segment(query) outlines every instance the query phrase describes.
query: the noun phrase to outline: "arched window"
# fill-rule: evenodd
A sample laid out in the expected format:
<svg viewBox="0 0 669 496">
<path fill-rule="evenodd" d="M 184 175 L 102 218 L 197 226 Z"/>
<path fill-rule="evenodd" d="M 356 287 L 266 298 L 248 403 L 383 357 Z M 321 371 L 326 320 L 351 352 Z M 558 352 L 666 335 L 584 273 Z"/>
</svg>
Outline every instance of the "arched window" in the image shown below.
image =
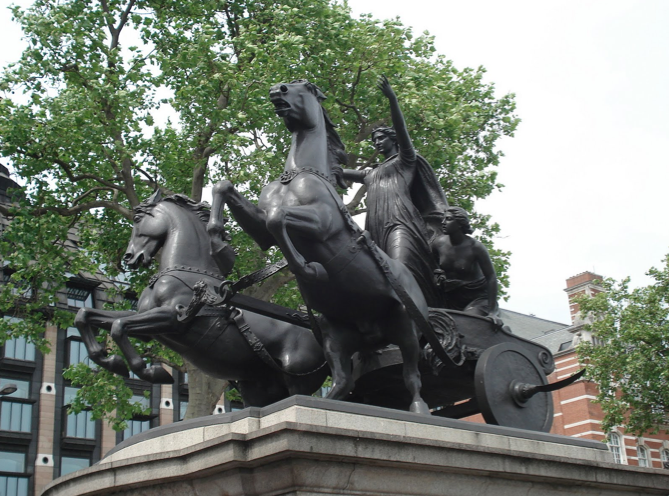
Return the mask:
<svg viewBox="0 0 669 496">
<path fill-rule="evenodd" d="M 663 468 L 668 469 L 669 469 L 669 449 L 665 448 L 660 449 L 661 460 L 663 464 Z"/>
<path fill-rule="evenodd" d="M 624 464 L 623 446 L 621 436 L 617 433 L 613 432 L 608 435 L 608 444 L 609 448 L 613 455 L 615 463 Z"/>
<path fill-rule="evenodd" d="M 643 467 L 649 467 L 650 465 L 649 460 L 648 451 L 646 447 L 638 444 L 637 449 L 638 466 Z"/>
</svg>

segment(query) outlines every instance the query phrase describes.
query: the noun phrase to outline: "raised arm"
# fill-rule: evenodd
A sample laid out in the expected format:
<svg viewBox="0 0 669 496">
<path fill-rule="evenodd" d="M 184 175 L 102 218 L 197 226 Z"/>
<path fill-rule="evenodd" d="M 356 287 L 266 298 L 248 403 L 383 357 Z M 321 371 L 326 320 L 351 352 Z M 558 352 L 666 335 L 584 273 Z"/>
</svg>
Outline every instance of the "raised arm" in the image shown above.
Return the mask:
<svg viewBox="0 0 669 496">
<path fill-rule="evenodd" d="M 383 75 L 379 77 L 377 85 L 382 92 L 389 100 L 392 122 L 395 130 L 399 148 L 399 152 L 403 162 L 407 164 L 413 164 L 416 160 L 416 153 L 407 129 L 405 121 L 396 96 L 386 76 Z"/>
</svg>

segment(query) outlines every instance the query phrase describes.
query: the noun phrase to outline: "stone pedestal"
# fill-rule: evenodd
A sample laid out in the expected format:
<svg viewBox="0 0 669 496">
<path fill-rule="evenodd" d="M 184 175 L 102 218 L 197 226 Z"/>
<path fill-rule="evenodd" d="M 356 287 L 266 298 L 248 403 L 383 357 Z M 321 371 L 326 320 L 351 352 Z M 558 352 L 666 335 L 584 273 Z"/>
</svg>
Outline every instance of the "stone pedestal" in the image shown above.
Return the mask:
<svg viewBox="0 0 669 496">
<path fill-rule="evenodd" d="M 55 480 L 45 490 L 42 496 L 87 496 L 107 494 L 122 496 L 314 496 L 318 495 L 515 496 L 594 495 L 592 496 L 669 495 L 669 471 L 624 466 L 613 463 L 606 446 L 598 442 L 427 416 L 385 409 L 297 396 L 262 409 L 256 408 L 183 422 L 153 429 L 127 440 L 96 465 Z"/>
</svg>

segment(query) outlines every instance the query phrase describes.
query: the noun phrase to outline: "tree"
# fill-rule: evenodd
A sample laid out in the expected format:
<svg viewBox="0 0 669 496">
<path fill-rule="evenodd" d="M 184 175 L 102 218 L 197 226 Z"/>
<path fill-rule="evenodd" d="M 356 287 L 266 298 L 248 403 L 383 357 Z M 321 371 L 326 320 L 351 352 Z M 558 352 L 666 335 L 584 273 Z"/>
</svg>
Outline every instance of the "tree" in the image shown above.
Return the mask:
<svg viewBox="0 0 669 496">
<path fill-rule="evenodd" d="M 28 10 L 12 9 L 30 44 L 19 61 L 6 69 L 0 80 L 0 154 L 9 159 L 20 180 L 26 184 L 26 195 L 20 209 L 0 208 L 1 213 L 15 218 L 0 247 L 1 255 L 14 270 L 15 281 L 29 281 L 33 289 L 31 304 L 20 308 L 32 317 L 20 330 L 5 323 L 0 340 L 19 332 L 44 346 L 40 333 L 46 318 L 66 326 L 72 315 L 47 309 L 70 272 L 99 270 L 113 279 L 122 271 L 121 258 L 127 243 L 133 208 L 156 187 L 200 199 L 206 183 L 226 176 L 252 197 L 281 170 L 290 140 L 267 100 L 268 85 L 303 77 L 318 83 L 328 97 L 329 111 L 349 147 L 351 167 L 365 166 L 376 157 L 365 141 L 375 124 L 389 120 L 386 102 L 374 87 L 377 75 L 386 73 L 400 95 L 408 124 L 419 150 L 433 163 L 451 201 L 472 211 L 475 200 L 498 188 L 494 168 L 502 155 L 495 145 L 502 135 L 512 135 L 518 123 L 512 94 L 496 99 L 493 85 L 482 82 L 484 69 L 459 71 L 435 50 L 430 35 L 416 36 L 398 20 L 378 21 L 366 16 L 353 20 L 347 7 L 327 0 L 209 0 L 174 2 L 163 0 L 36 0 Z M 235 271 L 238 277 L 264 265 L 278 253 L 263 254 L 232 224 L 233 242 L 239 254 Z M 252 290 L 257 295 L 292 307 L 301 301 L 286 272 Z M 499 228 L 484 215 L 473 215 L 495 260 L 502 280 L 509 255 L 493 249 L 492 238 Z M 212 411 L 218 385 L 208 396 L 192 392 L 188 413 Z M 184 367 L 151 343 L 141 348 L 146 358 Z M 68 228 L 77 226 L 80 252 L 69 250 L 65 242 Z M 15 295 L 5 290 L 0 301 L 0 311 L 10 312 L 17 308 Z M 133 290 L 139 292 L 146 283 L 147 272 L 127 274 Z M 95 415 L 107 415 L 111 403 L 95 398 Z M 350 203 L 351 210 L 363 210 L 362 192 Z M 91 386 L 93 379 L 80 372 L 72 377 Z M 94 380 L 98 392 L 104 390 L 101 371 Z M 189 365 L 189 379 L 199 373 Z"/>
<path fill-rule="evenodd" d="M 587 365 L 587 376 L 597 384 L 599 391 L 597 398 L 605 414 L 602 424 L 603 432 L 608 432 L 615 426 L 623 425 L 629 431 L 640 436 L 649 431 L 655 432 L 669 423 L 669 255 L 661 269 L 652 268 L 648 273 L 655 281 L 647 286 L 630 289 L 629 278 L 617 282 L 609 278 L 602 283 L 605 291 L 590 298 L 579 298 L 578 303 L 582 314 L 590 316 L 591 323 L 586 324 L 586 329 L 592 332 L 593 342 L 583 342 L 577 349 L 580 360 Z"/>
</svg>

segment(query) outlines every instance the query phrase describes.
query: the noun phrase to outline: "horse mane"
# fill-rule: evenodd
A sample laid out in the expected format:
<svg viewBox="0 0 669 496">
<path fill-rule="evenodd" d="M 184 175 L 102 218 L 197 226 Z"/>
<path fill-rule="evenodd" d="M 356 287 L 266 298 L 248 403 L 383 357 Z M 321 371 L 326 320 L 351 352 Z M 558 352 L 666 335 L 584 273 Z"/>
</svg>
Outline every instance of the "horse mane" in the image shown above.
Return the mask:
<svg viewBox="0 0 669 496">
<path fill-rule="evenodd" d="M 315 96 L 320 104 L 326 126 L 328 149 L 328 160 L 332 174 L 336 176 L 342 173 L 341 165 L 347 165 L 348 161 L 348 156 L 345 150 L 345 146 L 336 130 L 336 127 L 322 103 L 326 98 L 323 92 L 314 84 L 305 79 L 298 79 L 290 82 L 293 83 L 300 83 L 305 84 L 306 88 Z"/>
<path fill-rule="evenodd" d="M 208 223 L 210 216 L 210 207 L 208 203 L 204 202 L 197 202 L 185 195 L 181 194 L 174 194 L 160 199 L 157 201 L 154 200 L 153 195 L 136 206 L 134 209 L 135 214 L 144 215 L 149 213 L 159 202 L 166 201 L 175 204 L 192 212 L 204 223 Z"/>
</svg>

